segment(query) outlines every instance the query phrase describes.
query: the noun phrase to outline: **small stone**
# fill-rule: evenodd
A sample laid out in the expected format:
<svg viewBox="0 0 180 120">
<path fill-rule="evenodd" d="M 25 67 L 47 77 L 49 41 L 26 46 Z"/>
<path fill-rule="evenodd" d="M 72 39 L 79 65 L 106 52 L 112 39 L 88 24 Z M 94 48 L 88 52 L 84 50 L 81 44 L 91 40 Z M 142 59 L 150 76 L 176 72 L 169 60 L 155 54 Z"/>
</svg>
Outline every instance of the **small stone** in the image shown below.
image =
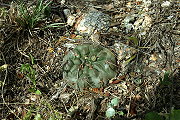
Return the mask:
<svg viewBox="0 0 180 120">
<path fill-rule="evenodd" d="M 161 7 L 168 7 L 172 4 L 168 1 L 164 1 L 161 5 Z"/>
<path fill-rule="evenodd" d="M 71 13 L 69 9 L 64 9 L 63 11 L 66 17 L 70 16 Z"/>
</svg>

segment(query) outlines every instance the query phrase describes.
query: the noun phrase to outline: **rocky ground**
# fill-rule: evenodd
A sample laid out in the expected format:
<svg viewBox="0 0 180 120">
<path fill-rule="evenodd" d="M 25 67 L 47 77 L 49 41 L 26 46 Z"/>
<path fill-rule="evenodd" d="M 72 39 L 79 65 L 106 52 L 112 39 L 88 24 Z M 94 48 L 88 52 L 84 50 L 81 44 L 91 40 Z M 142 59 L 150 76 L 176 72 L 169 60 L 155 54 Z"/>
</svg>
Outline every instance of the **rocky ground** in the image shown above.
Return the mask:
<svg viewBox="0 0 180 120">
<path fill-rule="evenodd" d="M 180 109 L 180 81 L 179 76 L 180 56 L 179 49 L 180 41 L 179 7 L 180 3 L 174 0 L 170 1 L 156 0 L 129 0 L 125 1 L 111 0 L 104 1 L 98 0 L 47 0 L 43 3 L 53 2 L 49 5 L 51 9 L 48 17 L 42 19 L 33 29 L 26 28 L 22 28 L 16 21 L 18 11 L 17 8 L 18 4 L 10 0 L 6 1 L 1 0 L 0 3 L 0 55 L 0 85 L 1 89 L 0 110 L 0 119 L 49 119 L 89 120 L 114 119 L 112 120 L 126 119 L 143 120 L 148 112 L 155 111 L 162 114 L 168 113 L 173 109 Z M 108 86 L 101 88 L 96 88 L 80 91 L 73 89 L 63 77 L 63 58 L 72 48 L 84 43 L 98 44 L 112 51 L 117 59 L 117 76 L 109 81 Z M 71 24 L 69 16 L 76 16 L 76 23 L 80 14 L 87 13 L 92 9 L 101 12 L 109 16 L 110 22 L 106 31 L 96 30 L 87 35 L 76 29 L 79 23 Z M 30 91 L 33 87 L 33 82 L 28 78 L 26 73 L 21 73 L 22 64 L 29 64 L 35 72 L 34 74 L 36 83 L 36 90 L 40 90 L 41 94 Z M 118 104 L 112 108 L 116 111 L 115 117 L 107 118 L 106 112 L 109 108 L 109 104 L 113 98 L 118 98 Z M 53 23 L 62 23 L 57 27 L 43 27 Z M 27 5 L 31 6 L 35 4 L 36 0 L 25 1 Z M 97 21 L 102 21 L 105 19 L 100 19 Z"/>
</svg>

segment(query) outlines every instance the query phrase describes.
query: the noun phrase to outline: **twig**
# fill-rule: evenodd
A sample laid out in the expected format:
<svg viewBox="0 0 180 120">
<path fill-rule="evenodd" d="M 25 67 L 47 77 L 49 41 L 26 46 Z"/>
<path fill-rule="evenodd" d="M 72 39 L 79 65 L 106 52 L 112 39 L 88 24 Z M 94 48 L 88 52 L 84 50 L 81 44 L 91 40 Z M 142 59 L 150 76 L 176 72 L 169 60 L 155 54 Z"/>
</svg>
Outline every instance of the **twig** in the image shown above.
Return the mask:
<svg viewBox="0 0 180 120">
<path fill-rule="evenodd" d="M 10 107 L 9 109 L 8 102 L 7 104 L 4 98 L 4 93 L 3 95 L 4 91 L 4 87 L 7 77 L 7 69 L 4 71 L 6 71 L 5 75 L 2 86 L 1 90 L 2 92 L 1 96 L 3 101 L 3 105 L 7 105 L 6 106 L 11 112 L 12 113 L 19 119 L 20 119 L 13 111 Z M 6 65 L 6 63 L 3 53 L 1 51 L 2 59 L 3 59 L 5 63 Z"/>
</svg>

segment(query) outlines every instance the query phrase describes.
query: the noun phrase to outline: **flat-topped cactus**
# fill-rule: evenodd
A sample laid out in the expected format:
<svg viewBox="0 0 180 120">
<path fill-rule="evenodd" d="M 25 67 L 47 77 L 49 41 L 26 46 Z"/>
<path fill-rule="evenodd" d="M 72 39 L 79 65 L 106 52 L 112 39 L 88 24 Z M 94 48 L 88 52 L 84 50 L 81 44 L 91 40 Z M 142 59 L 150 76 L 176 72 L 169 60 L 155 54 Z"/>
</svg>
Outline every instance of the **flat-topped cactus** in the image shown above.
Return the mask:
<svg viewBox="0 0 180 120">
<path fill-rule="evenodd" d="M 85 44 L 81 45 L 79 45 L 71 51 L 65 56 L 63 60 L 65 64 L 64 67 L 63 78 L 67 80 L 73 88 L 82 90 L 84 88 L 99 88 L 105 86 L 111 78 L 115 77 L 117 73 L 116 72 L 116 60 L 113 53 L 109 50 L 99 45 Z"/>
</svg>

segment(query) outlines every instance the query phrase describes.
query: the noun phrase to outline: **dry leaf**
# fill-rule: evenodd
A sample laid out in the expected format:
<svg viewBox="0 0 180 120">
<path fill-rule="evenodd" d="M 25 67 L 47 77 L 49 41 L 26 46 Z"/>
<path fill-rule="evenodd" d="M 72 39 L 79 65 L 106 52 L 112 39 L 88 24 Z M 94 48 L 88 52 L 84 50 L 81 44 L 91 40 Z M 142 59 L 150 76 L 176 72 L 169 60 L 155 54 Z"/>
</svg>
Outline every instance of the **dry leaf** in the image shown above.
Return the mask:
<svg viewBox="0 0 180 120">
<path fill-rule="evenodd" d="M 91 37 L 92 41 L 98 43 L 100 39 L 100 32 L 96 32 L 96 33 L 91 35 Z"/>
<path fill-rule="evenodd" d="M 102 88 L 92 88 L 91 91 L 95 93 L 99 93 L 97 94 L 102 93 L 103 93 L 104 89 Z"/>
<path fill-rule="evenodd" d="M 20 73 L 18 73 L 16 74 L 17 78 L 21 79 L 24 78 L 24 75 Z"/>
<path fill-rule="evenodd" d="M 142 1 L 138 1 L 136 0 L 136 4 L 138 5 L 142 5 Z"/>
<path fill-rule="evenodd" d="M 130 8 L 132 7 L 132 3 L 130 2 L 128 2 L 126 6 Z"/>
<path fill-rule="evenodd" d="M 57 52 L 58 54 L 64 51 L 60 48 L 57 48 Z"/>
<path fill-rule="evenodd" d="M 179 60 L 176 60 L 176 62 L 180 62 L 180 58 Z"/>
<path fill-rule="evenodd" d="M 48 47 L 47 51 L 51 53 L 54 52 L 54 48 Z"/>
<path fill-rule="evenodd" d="M 115 80 L 110 83 L 111 84 L 117 84 L 123 81 L 124 80 L 119 79 L 117 80 Z"/>
<path fill-rule="evenodd" d="M 156 55 L 154 54 L 153 53 L 149 59 L 153 61 L 156 61 L 157 59 Z"/>
<path fill-rule="evenodd" d="M 117 77 L 122 80 L 125 80 L 126 76 L 127 75 L 124 75 Z"/>
<path fill-rule="evenodd" d="M 115 7 L 114 6 L 113 4 L 107 4 L 109 5 L 104 5 L 104 7 L 106 10 L 110 10 Z"/>
<path fill-rule="evenodd" d="M 22 113 L 22 118 L 25 118 L 27 114 L 26 110 L 23 106 L 22 110 L 21 115 Z"/>
<path fill-rule="evenodd" d="M 73 26 L 74 22 L 75 24 L 76 18 L 76 17 L 72 15 L 70 15 L 69 17 L 68 15 L 67 24 L 68 25 Z"/>
<path fill-rule="evenodd" d="M 39 95 L 35 94 L 31 94 L 29 97 L 30 100 L 34 102 L 38 100 L 40 97 Z"/>
<path fill-rule="evenodd" d="M 71 34 L 70 37 L 72 39 L 73 39 L 78 35 L 74 34 Z"/>
<path fill-rule="evenodd" d="M 107 97 L 111 95 L 110 94 L 109 92 L 105 92 L 104 95 L 105 96 Z"/>
<path fill-rule="evenodd" d="M 117 84 L 125 80 L 126 76 L 127 75 L 121 75 L 123 76 L 119 76 L 117 80 L 112 80 L 108 83 L 113 84 Z"/>
<path fill-rule="evenodd" d="M 140 100 L 142 98 L 141 95 L 137 94 L 138 95 L 135 95 L 134 99 L 136 100 Z"/>
<path fill-rule="evenodd" d="M 137 105 L 136 105 L 135 101 L 132 101 L 131 105 L 130 103 L 130 108 L 129 113 L 132 115 L 136 115 L 137 113 L 136 109 Z"/>
<path fill-rule="evenodd" d="M 62 41 L 66 41 L 67 39 L 67 37 L 65 36 L 61 36 L 59 40 Z"/>
</svg>

